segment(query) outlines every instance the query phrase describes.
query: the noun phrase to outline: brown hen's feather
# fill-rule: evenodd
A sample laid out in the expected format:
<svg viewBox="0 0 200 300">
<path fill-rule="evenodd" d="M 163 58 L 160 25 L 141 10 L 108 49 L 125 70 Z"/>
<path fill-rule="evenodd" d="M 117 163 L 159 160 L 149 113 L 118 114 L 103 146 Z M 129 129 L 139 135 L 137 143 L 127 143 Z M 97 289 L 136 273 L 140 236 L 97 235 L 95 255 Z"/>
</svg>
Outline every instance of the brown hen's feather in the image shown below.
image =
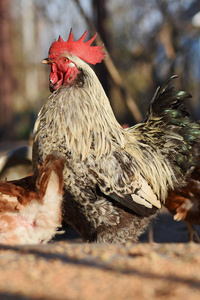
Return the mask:
<svg viewBox="0 0 200 300">
<path fill-rule="evenodd" d="M 60 56 L 55 54 L 53 60 L 49 54 L 51 70 L 50 77 L 50 83 L 56 91 L 51 95 L 39 114 L 34 128 L 33 161 L 34 169 L 38 163 L 42 165 L 47 155 L 58 148 L 65 157 L 64 178 L 64 191 L 63 212 L 65 221 L 73 226 L 86 241 L 109 242 L 113 243 L 131 241 L 135 242 L 165 200 L 169 191 L 184 185 L 191 172 L 191 167 L 195 166 L 198 153 L 196 146 L 199 142 L 200 126 L 189 119 L 185 107 L 186 100 L 191 96 L 187 93 L 167 87 L 173 77 L 162 87 L 157 90 L 151 103 L 145 120 L 131 128 L 123 129 L 116 120 L 108 99 L 100 83 L 93 70 L 79 57 L 67 51 Z"/>
<path fill-rule="evenodd" d="M 37 174 L 32 174 L 24 178 L 17 180 L 0 182 L 0 243 L 5 244 L 19 244 L 42 243 L 49 241 L 56 233 L 57 228 L 61 226 L 61 206 L 63 190 L 63 178 L 64 158 L 58 153 L 54 152 L 53 154 L 47 156 L 43 165 L 37 168 Z"/>
<path fill-rule="evenodd" d="M 197 232 L 193 226 L 193 224 L 200 225 L 200 168 L 195 168 L 192 173 L 190 178 L 188 180 L 186 186 L 180 189 L 177 189 L 173 191 L 170 191 L 165 203 L 165 207 L 174 215 L 174 220 L 178 221 L 182 220 L 185 221 L 188 228 L 189 234 L 189 239 L 192 241 L 200 242 L 200 239 Z"/>
</svg>

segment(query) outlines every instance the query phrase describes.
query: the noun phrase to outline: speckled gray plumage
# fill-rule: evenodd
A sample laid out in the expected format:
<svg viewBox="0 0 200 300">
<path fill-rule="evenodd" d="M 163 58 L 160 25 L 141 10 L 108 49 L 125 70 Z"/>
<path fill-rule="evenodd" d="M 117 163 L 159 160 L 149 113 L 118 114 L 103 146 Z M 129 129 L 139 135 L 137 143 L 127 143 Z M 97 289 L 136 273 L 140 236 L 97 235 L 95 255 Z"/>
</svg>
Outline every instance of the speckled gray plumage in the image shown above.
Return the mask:
<svg viewBox="0 0 200 300">
<path fill-rule="evenodd" d="M 186 137 L 192 126 L 199 132 L 199 127 L 191 123 L 185 116 L 185 112 L 180 112 L 180 116 L 172 116 L 172 110 L 178 111 L 180 106 L 180 101 L 184 102 L 188 94 L 184 95 L 183 99 L 178 99 L 175 92 L 165 92 L 165 87 L 156 95 L 145 121 L 127 130 L 122 129 L 115 118 L 107 98 L 95 74 L 87 64 L 75 56 L 69 56 L 80 70 L 81 85 L 79 81 L 68 87 L 62 87 L 51 95 L 39 114 L 34 130 L 35 138 L 33 148 L 33 165 L 42 164 L 47 154 L 57 150 L 65 155 L 66 161 L 64 172 L 64 187 L 65 191 L 63 205 L 63 213 L 65 221 L 73 226 L 81 235 L 85 241 L 111 242 L 113 243 L 131 241 L 135 242 L 140 234 L 145 230 L 151 218 L 156 215 L 157 209 L 161 207 L 161 203 L 165 200 L 168 190 L 185 183 L 184 178 L 193 163 L 192 157 L 194 153 L 189 154 L 189 148 L 197 144 L 197 136 L 195 132 L 193 141 L 187 141 Z M 159 108 L 158 99 L 166 94 L 168 108 L 172 109 L 167 112 L 167 107 Z M 187 160 L 187 167 L 183 168 L 176 160 L 180 153 L 183 160 Z M 181 122 L 172 124 L 177 117 Z M 183 135 L 179 128 L 184 127 Z"/>
</svg>

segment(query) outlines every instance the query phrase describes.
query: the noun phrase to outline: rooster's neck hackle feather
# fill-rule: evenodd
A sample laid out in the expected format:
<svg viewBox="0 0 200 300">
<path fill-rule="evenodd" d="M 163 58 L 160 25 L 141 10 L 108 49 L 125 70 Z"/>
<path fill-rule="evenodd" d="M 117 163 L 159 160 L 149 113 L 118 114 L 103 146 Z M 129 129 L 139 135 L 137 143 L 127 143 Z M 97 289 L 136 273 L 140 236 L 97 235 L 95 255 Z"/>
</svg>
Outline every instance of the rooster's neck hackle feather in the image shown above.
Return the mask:
<svg viewBox="0 0 200 300">
<path fill-rule="evenodd" d="M 72 56 L 67 56 L 74 61 L 82 73 L 82 77 L 83 83 L 81 88 L 79 88 L 80 82 L 67 88 L 62 88 L 54 92 L 49 98 L 48 102 L 44 106 L 40 112 L 39 117 L 35 125 L 34 132 L 38 135 L 37 130 L 38 126 L 40 133 L 44 125 L 49 124 L 53 135 L 52 138 L 58 135 L 64 139 L 67 148 L 72 154 L 74 158 L 80 157 L 83 160 L 90 155 L 94 155 L 97 159 L 103 156 L 111 153 L 113 145 L 113 140 L 120 148 L 124 148 L 125 143 L 123 130 L 115 118 L 108 99 L 98 79 L 91 68 L 79 58 Z"/>
</svg>

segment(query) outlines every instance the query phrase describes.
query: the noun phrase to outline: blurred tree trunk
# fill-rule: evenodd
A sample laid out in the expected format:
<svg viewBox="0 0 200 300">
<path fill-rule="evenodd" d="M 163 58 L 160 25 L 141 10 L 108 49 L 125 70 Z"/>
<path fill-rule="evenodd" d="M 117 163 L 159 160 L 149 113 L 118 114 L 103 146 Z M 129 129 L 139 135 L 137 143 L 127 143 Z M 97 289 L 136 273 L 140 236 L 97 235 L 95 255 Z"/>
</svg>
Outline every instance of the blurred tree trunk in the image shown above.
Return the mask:
<svg viewBox="0 0 200 300">
<path fill-rule="evenodd" d="M 6 133 L 6 135 L 12 135 L 12 132 L 8 129 L 10 129 L 13 114 L 12 95 L 13 88 L 12 71 L 11 72 L 12 64 L 11 39 L 11 30 L 10 26 L 11 22 L 10 11 L 10 0 L 0 0 L 0 26 L 1 30 L 0 39 L 0 134 L 1 136 L 1 131 Z"/>
<path fill-rule="evenodd" d="M 93 0 L 94 20 L 95 26 L 97 29 L 97 31 L 103 39 L 105 45 L 109 52 L 110 52 L 109 38 L 109 33 L 107 32 L 107 28 L 106 23 L 108 16 L 108 14 L 106 6 L 106 0 Z M 108 97 L 109 97 L 110 86 L 109 85 L 109 75 L 106 67 L 105 64 L 97 64 L 95 68 L 101 83 Z"/>
<path fill-rule="evenodd" d="M 109 54 L 108 48 L 104 48 L 107 52 L 107 57 L 104 61 L 106 67 L 100 72 L 102 77 L 105 77 L 100 79 L 105 84 L 104 89 L 110 99 L 109 94 L 110 88 L 108 88 L 109 80 L 108 82 L 109 74 L 115 84 L 118 88 L 121 95 L 128 109 L 136 122 L 140 122 L 142 119 L 142 115 L 139 110 L 136 103 L 127 89 L 117 69 L 114 64 L 112 59 Z M 106 29 L 106 25 L 105 22 L 107 18 L 106 1 L 98 1 L 98 3 L 93 0 L 94 14 L 94 19 L 92 23 L 88 17 L 87 17 L 81 5 L 79 0 L 74 0 L 79 8 L 81 14 L 85 20 L 88 26 L 93 34 L 97 32 L 96 27 L 99 23 L 100 28 L 103 24 L 104 29 L 103 33 L 105 34 L 105 38 L 104 43 L 106 47 L 107 43 L 110 51 L 110 43 L 108 43 L 108 33 Z M 97 35 L 95 42 L 98 46 L 102 45 L 103 41 L 101 35 Z M 96 15 L 104 15 L 103 20 L 101 17 L 97 17 Z M 96 20 L 97 25 L 94 27 L 95 20 Z M 104 22 L 100 22 L 101 19 Z M 102 10 L 104 13 L 102 14 Z M 100 78 L 100 74 L 98 77 Z"/>
</svg>

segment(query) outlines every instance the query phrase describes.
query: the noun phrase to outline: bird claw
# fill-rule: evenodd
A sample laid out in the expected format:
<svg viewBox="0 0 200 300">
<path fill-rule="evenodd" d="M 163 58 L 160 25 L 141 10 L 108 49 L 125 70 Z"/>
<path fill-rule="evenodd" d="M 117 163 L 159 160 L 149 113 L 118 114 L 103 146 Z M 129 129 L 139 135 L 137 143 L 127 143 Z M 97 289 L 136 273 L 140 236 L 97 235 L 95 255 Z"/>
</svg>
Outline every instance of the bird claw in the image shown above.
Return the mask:
<svg viewBox="0 0 200 300">
<path fill-rule="evenodd" d="M 200 243 L 200 238 L 198 233 L 194 227 L 190 222 L 185 221 L 186 224 L 188 229 L 189 237 L 189 241 L 191 242 Z"/>
</svg>

